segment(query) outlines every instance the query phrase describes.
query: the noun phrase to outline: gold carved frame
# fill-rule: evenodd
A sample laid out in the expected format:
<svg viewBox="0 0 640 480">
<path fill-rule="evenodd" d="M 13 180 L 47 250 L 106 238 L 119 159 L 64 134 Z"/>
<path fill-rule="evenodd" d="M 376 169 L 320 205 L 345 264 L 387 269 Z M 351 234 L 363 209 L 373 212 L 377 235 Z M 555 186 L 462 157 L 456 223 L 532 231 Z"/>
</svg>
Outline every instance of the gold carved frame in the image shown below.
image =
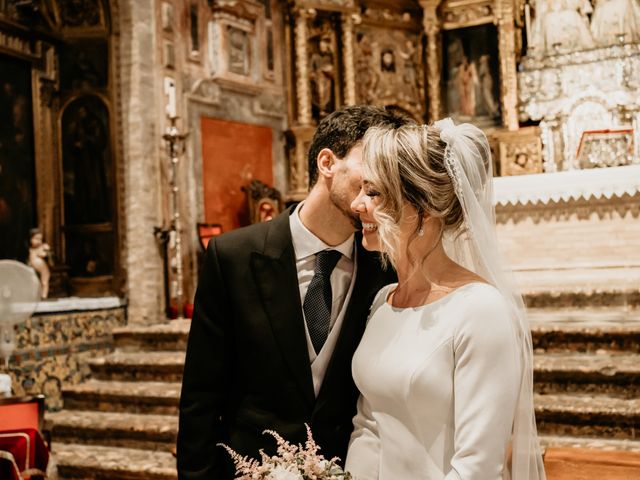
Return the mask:
<svg viewBox="0 0 640 480">
<path fill-rule="evenodd" d="M 499 67 L 500 79 L 500 100 L 502 116 L 502 127 L 509 131 L 518 131 L 516 57 L 516 8 L 513 0 L 419 0 L 424 12 L 423 21 L 424 29 L 427 39 L 427 94 L 430 120 L 434 121 L 441 118 L 444 114 L 442 98 L 441 80 L 443 59 L 442 31 L 452 30 L 492 23 L 496 25 L 498 30 Z"/>
</svg>

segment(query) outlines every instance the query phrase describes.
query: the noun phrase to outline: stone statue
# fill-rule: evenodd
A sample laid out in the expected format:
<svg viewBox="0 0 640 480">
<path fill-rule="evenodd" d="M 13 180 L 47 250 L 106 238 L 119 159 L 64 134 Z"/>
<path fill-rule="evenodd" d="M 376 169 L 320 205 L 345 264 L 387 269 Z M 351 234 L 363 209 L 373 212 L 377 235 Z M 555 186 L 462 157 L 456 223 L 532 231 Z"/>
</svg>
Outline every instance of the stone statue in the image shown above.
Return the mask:
<svg viewBox="0 0 640 480">
<path fill-rule="evenodd" d="M 589 27 L 587 14 L 592 12 L 591 3 L 587 0 L 536 0 L 534 4 L 535 12 L 535 18 L 532 26 L 531 45 L 536 51 L 544 55 L 552 54 L 558 51 L 569 52 L 587 49 L 595 46 Z"/>
<path fill-rule="evenodd" d="M 407 94 L 410 98 L 414 99 L 418 98 L 419 93 L 418 92 L 419 85 L 418 78 L 418 65 L 416 59 L 416 47 L 413 41 L 408 39 L 405 43 L 406 50 L 399 49 L 399 55 L 404 60 L 403 73 L 403 82 L 407 89 Z"/>
<path fill-rule="evenodd" d="M 618 43 L 640 43 L 640 5 L 637 0 L 596 0 L 595 7 L 591 23 L 591 32 L 596 43 L 600 46 L 607 46 Z"/>
<path fill-rule="evenodd" d="M 50 250 L 50 246 L 43 241 L 43 233 L 38 229 L 32 229 L 30 233 L 30 243 L 28 263 L 39 275 L 41 287 L 41 298 L 48 298 L 50 272 L 47 260 Z"/>
<path fill-rule="evenodd" d="M 356 58 L 356 70 L 358 81 L 356 86 L 358 93 L 359 102 L 369 104 L 375 100 L 377 87 L 379 80 L 379 74 L 374 66 L 373 53 L 373 46 L 369 36 L 364 33 L 360 38 L 357 43 L 358 48 Z"/>
<path fill-rule="evenodd" d="M 330 34 L 322 34 L 319 40 L 317 50 L 311 55 L 310 62 L 310 76 L 312 91 L 312 102 L 317 114 L 317 120 L 322 118 L 334 110 L 335 102 L 334 98 L 335 78 L 334 57 L 332 45 L 332 40 Z"/>
</svg>

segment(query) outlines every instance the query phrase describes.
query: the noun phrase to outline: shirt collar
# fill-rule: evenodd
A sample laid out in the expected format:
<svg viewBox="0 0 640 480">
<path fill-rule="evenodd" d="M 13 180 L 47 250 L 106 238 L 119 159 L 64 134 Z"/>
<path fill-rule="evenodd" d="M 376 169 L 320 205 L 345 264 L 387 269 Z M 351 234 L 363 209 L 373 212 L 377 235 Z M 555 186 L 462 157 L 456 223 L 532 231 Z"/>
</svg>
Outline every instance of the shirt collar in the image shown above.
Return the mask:
<svg viewBox="0 0 640 480">
<path fill-rule="evenodd" d="M 290 228 L 292 236 L 292 240 L 296 258 L 297 261 L 316 254 L 321 251 L 328 249 L 333 249 L 338 251 L 347 258 L 352 259 L 354 242 L 354 234 L 350 235 L 344 242 L 336 246 L 330 246 L 321 240 L 305 227 L 300 218 L 299 213 L 304 203 L 302 201 L 295 209 L 293 213 L 290 217 Z"/>
</svg>

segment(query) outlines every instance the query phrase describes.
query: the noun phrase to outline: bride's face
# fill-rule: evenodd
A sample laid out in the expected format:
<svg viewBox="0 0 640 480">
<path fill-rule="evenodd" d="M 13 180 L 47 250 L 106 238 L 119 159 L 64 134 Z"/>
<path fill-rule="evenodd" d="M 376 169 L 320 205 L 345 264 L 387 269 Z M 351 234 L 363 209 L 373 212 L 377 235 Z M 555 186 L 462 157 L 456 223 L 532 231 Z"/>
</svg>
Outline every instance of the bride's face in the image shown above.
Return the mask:
<svg viewBox="0 0 640 480">
<path fill-rule="evenodd" d="M 365 179 L 357 196 L 351 204 L 351 208 L 359 217 L 362 224 L 362 229 L 363 239 L 362 243 L 364 248 L 370 251 L 380 251 L 380 240 L 378 236 L 378 225 L 374 218 L 373 212 L 377 207 L 379 198 L 379 194 L 373 185 Z"/>
<path fill-rule="evenodd" d="M 363 238 L 362 243 L 364 248 L 370 251 L 381 251 L 381 243 L 378 231 L 379 226 L 375 219 L 374 213 L 380 203 L 380 194 L 371 182 L 364 180 L 358 195 L 351 204 L 351 208 L 359 217 L 362 224 L 362 230 Z M 411 247 L 414 256 L 418 253 L 425 248 L 425 242 L 431 245 L 432 229 L 431 224 L 425 216 L 423 235 L 416 237 L 416 232 L 419 223 L 418 212 L 410 203 L 405 201 L 399 216 L 397 246 L 399 252 L 408 252 Z"/>
</svg>

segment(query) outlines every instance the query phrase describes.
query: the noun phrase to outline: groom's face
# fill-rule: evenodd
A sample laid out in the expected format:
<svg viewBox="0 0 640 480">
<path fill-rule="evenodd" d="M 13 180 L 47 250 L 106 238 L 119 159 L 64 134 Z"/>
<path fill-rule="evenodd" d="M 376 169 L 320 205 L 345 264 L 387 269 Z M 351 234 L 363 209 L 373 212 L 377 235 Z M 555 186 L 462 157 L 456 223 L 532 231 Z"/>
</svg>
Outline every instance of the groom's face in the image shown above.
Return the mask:
<svg viewBox="0 0 640 480">
<path fill-rule="evenodd" d="M 356 230 L 361 229 L 361 224 L 358 216 L 351 208 L 352 201 L 358 196 L 362 180 L 362 144 L 356 144 L 345 156 L 344 158 L 336 160 L 336 171 L 331 183 L 330 192 L 330 200 L 351 222 Z"/>
</svg>

